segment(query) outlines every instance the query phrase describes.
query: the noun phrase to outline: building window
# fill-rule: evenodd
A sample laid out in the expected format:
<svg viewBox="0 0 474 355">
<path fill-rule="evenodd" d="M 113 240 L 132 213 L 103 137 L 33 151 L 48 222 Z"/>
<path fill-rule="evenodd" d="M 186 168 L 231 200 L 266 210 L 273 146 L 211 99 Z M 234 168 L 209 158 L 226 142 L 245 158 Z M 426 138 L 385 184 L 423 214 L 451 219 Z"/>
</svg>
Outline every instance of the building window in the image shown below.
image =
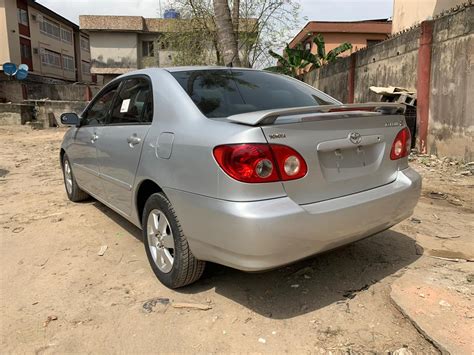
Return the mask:
<svg viewBox="0 0 474 355">
<path fill-rule="evenodd" d="M 46 65 L 61 68 L 61 58 L 60 54 L 57 53 L 46 49 L 42 49 L 41 58 L 43 64 Z"/>
<path fill-rule="evenodd" d="M 381 40 L 367 40 L 367 47 L 370 47 L 379 43 L 383 41 Z"/>
<path fill-rule="evenodd" d="M 56 23 L 51 21 L 45 18 L 43 18 L 43 20 L 40 24 L 40 30 L 42 33 L 55 38 L 60 39 L 60 33 L 61 35 L 60 26 Z"/>
<path fill-rule="evenodd" d="M 142 44 L 142 53 L 143 57 L 153 57 L 154 55 L 154 42 L 152 41 L 143 41 Z"/>
<path fill-rule="evenodd" d="M 24 43 L 20 43 L 20 49 L 22 61 L 23 59 L 27 60 L 32 58 L 31 51 L 31 46 Z"/>
<path fill-rule="evenodd" d="M 90 72 L 90 63 L 84 61 L 83 60 L 81 64 L 82 68 L 82 74 L 84 75 L 88 75 L 92 74 Z"/>
<path fill-rule="evenodd" d="M 62 57 L 63 61 L 63 66 L 64 70 L 74 71 L 75 70 L 74 63 L 74 57 L 68 55 L 64 55 L 63 53 Z"/>
<path fill-rule="evenodd" d="M 18 9 L 18 23 L 21 24 L 25 26 L 29 26 L 28 19 L 28 12 L 24 9 Z"/>
<path fill-rule="evenodd" d="M 81 49 L 84 50 L 88 52 L 90 51 L 90 48 L 89 39 L 85 37 L 81 36 L 80 41 Z"/>
<path fill-rule="evenodd" d="M 73 36 L 72 31 L 69 30 L 61 27 L 61 38 L 63 42 L 72 43 L 73 39 Z"/>
</svg>

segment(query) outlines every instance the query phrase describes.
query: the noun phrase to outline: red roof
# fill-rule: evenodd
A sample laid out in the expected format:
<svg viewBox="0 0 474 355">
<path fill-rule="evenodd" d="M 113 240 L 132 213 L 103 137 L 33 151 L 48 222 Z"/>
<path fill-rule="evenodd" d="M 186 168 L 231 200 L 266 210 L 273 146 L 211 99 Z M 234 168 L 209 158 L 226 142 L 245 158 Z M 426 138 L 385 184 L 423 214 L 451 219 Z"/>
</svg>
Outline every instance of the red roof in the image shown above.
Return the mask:
<svg viewBox="0 0 474 355">
<path fill-rule="evenodd" d="M 307 37 L 308 33 L 350 33 L 362 33 L 391 34 L 392 26 L 392 21 L 386 20 L 371 20 L 352 22 L 336 22 L 314 21 L 308 22 L 303 28 L 293 39 L 290 43 L 290 47 L 302 42 Z"/>
</svg>

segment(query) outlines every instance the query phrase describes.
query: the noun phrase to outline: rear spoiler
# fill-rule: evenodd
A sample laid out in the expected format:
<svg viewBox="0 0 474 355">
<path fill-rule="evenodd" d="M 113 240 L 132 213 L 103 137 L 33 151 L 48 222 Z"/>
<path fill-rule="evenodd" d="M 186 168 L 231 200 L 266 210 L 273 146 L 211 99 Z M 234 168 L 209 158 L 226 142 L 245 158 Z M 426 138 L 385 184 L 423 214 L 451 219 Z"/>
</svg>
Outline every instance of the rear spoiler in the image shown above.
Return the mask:
<svg viewBox="0 0 474 355">
<path fill-rule="evenodd" d="M 301 115 L 307 115 L 316 114 L 312 116 L 301 118 L 300 121 L 308 121 L 317 119 L 331 114 L 332 118 L 335 114 L 338 116 L 344 116 L 363 113 L 382 114 L 404 114 L 405 110 L 405 105 L 394 103 L 374 102 L 376 103 L 354 104 L 324 105 L 318 106 L 301 107 L 282 109 L 258 111 L 234 115 L 227 117 L 229 121 L 252 126 L 273 124 L 279 117 Z"/>
</svg>

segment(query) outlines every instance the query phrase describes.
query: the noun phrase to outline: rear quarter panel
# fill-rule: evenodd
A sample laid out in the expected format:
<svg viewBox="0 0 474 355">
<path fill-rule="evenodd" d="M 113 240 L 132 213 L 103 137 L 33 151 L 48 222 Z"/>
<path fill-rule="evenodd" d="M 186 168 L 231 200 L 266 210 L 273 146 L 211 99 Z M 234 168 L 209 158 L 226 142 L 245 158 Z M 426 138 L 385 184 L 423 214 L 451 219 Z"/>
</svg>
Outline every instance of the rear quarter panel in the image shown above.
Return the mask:
<svg viewBox="0 0 474 355">
<path fill-rule="evenodd" d="M 151 180 L 158 184 L 164 191 L 172 189 L 219 199 L 234 201 L 251 201 L 286 196 L 281 183 L 253 184 L 241 183 L 229 177 L 220 169 L 213 156 L 213 149 L 216 145 L 238 143 L 267 143 L 262 131 L 259 127 L 252 127 L 208 119 L 199 110 L 174 78 L 167 72 L 162 69 L 145 73 L 151 77 L 153 85 L 154 109 L 153 123 L 144 143 L 141 159 L 134 184 L 135 198 L 140 184 L 145 180 Z M 158 139 L 162 133 L 171 133 L 173 137 L 172 149 L 169 159 L 159 157 L 159 150 Z"/>
</svg>

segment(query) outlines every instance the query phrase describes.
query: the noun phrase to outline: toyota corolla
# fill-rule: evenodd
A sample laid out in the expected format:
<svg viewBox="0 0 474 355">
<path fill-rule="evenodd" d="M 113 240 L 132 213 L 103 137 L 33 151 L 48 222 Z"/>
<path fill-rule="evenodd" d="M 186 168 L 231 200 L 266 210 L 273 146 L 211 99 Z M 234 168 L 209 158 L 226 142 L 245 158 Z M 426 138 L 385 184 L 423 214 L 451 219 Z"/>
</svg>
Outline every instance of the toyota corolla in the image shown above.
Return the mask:
<svg viewBox="0 0 474 355">
<path fill-rule="evenodd" d="M 153 271 L 162 283 L 171 288 L 181 287 L 200 279 L 207 260 L 247 271 L 261 271 L 281 266 L 372 235 L 391 227 L 410 216 L 418 200 L 421 188 L 421 177 L 407 165 L 411 138 L 403 114 L 403 106 L 389 103 L 377 103 L 345 105 L 316 89 L 292 78 L 259 70 L 207 67 L 145 69 L 120 76 L 106 85 L 79 116 L 74 113 L 64 113 L 60 120 L 71 127 L 64 137 L 60 155 L 67 195 L 71 201 L 80 201 L 92 196 L 143 230 L 145 250 Z"/>
</svg>

